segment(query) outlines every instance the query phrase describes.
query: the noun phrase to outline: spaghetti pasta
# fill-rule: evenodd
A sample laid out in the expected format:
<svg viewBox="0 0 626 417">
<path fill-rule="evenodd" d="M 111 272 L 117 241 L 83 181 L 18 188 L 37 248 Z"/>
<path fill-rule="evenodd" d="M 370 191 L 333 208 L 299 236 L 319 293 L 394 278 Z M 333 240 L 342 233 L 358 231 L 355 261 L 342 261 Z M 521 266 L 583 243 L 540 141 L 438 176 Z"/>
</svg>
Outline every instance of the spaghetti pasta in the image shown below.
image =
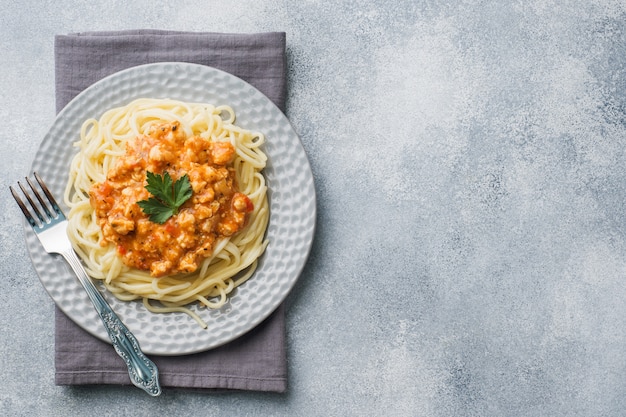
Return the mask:
<svg viewBox="0 0 626 417">
<path fill-rule="evenodd" d="M 142 299 L 146 308 L 153 312 L 186 312 L 205 328 L 207 324 L 188 306 L 194 302 L 209 308 L 219 308 L 225 304 L 232 291 L 252 276 L 259 258 L 268 244 L 264 234 L 269 220 L 269 210 L 265 180 L 262 174 L 267 159 L 260 146 L 264 143 L 264 134 L 244 129 L 235 124 L 236 114 L 230 106 L 215 106 L 204 103 L 190 103 L 168 99 L 136 99 L 128 104 L 105 112 L 99 119 L 89 119 L 82 124 L 79 141 L 74 145 L 80 149 L 72 161 L 63 199 L 70 209 L 68 215 L 68 234 L 76 251 L 82 259 L 90 276 L 101 281 L 114 296 L 123 301 Z M 163 123 L 173 123 L 188 137 L 197 137 L 213 143 L 228 143 L 235 149 L 230 167 L 239 191 L 249 199 L 253 207 L 242 230 L 230 236 L 220 237 L 212 248 L 210 256 L 202 259 L 194 271 L 154 277 L 149 271 L 127 265 L 114 244 L 103 241 L 103 231 L 99 224 L 97 214 L 90 199 L 90 192 L 93 186 L 106 182 L 108 174 L 125 155 L 127 145 L 139 137 L 147 135 L 156 126 Z"/>
</svg>

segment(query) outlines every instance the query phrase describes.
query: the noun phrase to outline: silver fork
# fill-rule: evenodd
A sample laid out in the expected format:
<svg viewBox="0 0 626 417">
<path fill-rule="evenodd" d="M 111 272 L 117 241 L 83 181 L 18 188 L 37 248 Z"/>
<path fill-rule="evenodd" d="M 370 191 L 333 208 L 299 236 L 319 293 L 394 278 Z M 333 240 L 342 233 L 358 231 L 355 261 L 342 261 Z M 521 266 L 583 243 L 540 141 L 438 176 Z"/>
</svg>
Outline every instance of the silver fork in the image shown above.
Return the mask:
<svg viewBox="0 0 626 417">
<path fill-rule="evenodd" d="M 66 232 L 67 228 L 67 220 L 48 188 L 36 172 L 34 177 L 45 197 L 41 195 L 36 184 L 27 177 L 25 178 L 30 190 L 30 194 L 24 185 L 18 181 L 18 185 L 29 204 L 30 210 L 13 187 L 9 187 L 12 194 L 43 246 L 46 252 L 59 254 L 65 258 L 77 276 L 80 282 L 85 289 L 104 325 L 115 349 L 118 354 L 126 363 L 132 383 L 154 397 L 161 393 L 156 365 L 144 355 L 135 337 L 114 312 L 90 279 L 73 249 Z M 33 195 L 37 201 L 33 200 Z"/>
</svg>

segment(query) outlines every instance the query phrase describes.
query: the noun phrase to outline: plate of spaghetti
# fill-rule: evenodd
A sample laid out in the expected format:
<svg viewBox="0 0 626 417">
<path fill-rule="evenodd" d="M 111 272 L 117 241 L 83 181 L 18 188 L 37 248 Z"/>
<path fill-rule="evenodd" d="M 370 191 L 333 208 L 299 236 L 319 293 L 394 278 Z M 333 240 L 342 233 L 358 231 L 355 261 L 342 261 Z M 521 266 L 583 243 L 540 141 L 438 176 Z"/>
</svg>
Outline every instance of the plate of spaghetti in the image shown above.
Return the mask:
<svg viewBox="0 0 626 417">
<path fill-rule="evenodd" d="M 301 141 L 282 112 L 256 88 L 231 74 L 203 65 L 180 63 L 162 63 L 137 66 L 111 75 L 83 91 L 60 112 L 36 154 L 32 169 L 43 177 L 62 204 L 69 221 L 68 235 L 90 276 L 148 354 L 177 355 L 194 353 L 218 347 L 244 334 L 268 317 L 285 300 L 302 271 L 312 244 L 316 210 L 313 177 Z M 43 286 L 64 313 L 86 331 L 105 341 L 109 341 L 89 300 L 68 266 L 61 260 L 42 251 L 34 234 L 26 227 L 27 246 Z"/>
</svg>

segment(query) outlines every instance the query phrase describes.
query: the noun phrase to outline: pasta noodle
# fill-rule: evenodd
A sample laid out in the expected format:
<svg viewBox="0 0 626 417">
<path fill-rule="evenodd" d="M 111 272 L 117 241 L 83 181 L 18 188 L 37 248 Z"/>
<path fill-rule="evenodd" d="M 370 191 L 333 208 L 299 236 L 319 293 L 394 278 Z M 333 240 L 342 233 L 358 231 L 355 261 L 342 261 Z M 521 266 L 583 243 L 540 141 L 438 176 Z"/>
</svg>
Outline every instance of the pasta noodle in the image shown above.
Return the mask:
<svg viewBox="0 0 626 417">
<path fill-rule="evenodd" d="M 75 145 L 80 149 L 72 161 L 63 199 L 70 209 L 68 215 L 68 234 L 76 251 L 82 259 L 90 276 L 101 281 L 114 296 L 123 301 L 141 299 L 146 308 L 153 312 L 186 312 L 206 329 L 206 323 L 188 307 L 190 303 L 198 303 L 209 308 L 219 308 L 225 304 L 232 291 L 251 277 L 256 268 L 258 260 L 268 244 L 264 234 L 269 220 L 269 210 L 265 180 L 261 172 L 266 163 L 266 156 L 260 148 L 264 141 L 264 134 L 247 130 L 235 125 L 235 111 L 229 106 L 215 106 L 204 103 L 187 103 L 174 99 L 136 99 L 124 106 L 109 110 L 98 119 L 92 118 L 83 123 L 79 140 Z M 105 182 L 109 171 L 124 154 L 127 142 L 141 135 L 146 135 L 152 126 L 165 122 L 176 122 L 188 137 L 197 136 L 216 142 L 230 142 L 236 151 L 232 165 L 239 191 L 248 196 L 254 207 L 243 229 L 234 235 L 218 240 L 210 257 L 202 260 L 196 271 L 160 277 L 151 276 L 150 272 L 127 266 L 117 252 L 114 244 L 102 245 L 102 231 L 97 222 L 95 211 L 90 202 L 90 189 L 95 184 Z"/>
</svg>

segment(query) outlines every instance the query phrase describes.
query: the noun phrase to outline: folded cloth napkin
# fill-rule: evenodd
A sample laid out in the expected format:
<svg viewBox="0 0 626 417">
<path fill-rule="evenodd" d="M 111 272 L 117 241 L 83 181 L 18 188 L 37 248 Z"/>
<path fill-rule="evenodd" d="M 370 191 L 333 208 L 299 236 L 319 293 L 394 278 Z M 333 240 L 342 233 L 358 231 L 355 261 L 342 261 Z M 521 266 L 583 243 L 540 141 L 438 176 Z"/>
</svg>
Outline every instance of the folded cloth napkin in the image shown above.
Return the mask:
<svg viewBox="0 0 626 417">
<path fill-rule="evenodd" d="M 56 104 L 58 112 L 75 96 L 94 82 L 119 70 L 146 63 L 172 61 L 196 63 L 211 66 L 228 72 L 245 80 L 260 90 L 280 108 L 284 109 L 286 86 L 285 33 L 279 32 L 252 34 L 195 33 L 153 30 L 93 32 L 56 36 L 55 41 Z M 165 387 L 214 390 L 231 389 L 282 392 L 286 390 L 286 362 L 284 309 L 281 305 L 271 316 L 253 330 L 228 344 L 206 352 L 180 356 L 149 356 L 158 365 L 161 385 Z M 55 316 L 55 384 L 60 385 L 110 384 L 131 384 L 126 367 L 110 344 L 103 342 L 84 331 L 57 308 Z"/>
</svg>

